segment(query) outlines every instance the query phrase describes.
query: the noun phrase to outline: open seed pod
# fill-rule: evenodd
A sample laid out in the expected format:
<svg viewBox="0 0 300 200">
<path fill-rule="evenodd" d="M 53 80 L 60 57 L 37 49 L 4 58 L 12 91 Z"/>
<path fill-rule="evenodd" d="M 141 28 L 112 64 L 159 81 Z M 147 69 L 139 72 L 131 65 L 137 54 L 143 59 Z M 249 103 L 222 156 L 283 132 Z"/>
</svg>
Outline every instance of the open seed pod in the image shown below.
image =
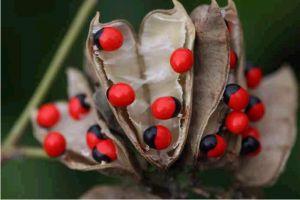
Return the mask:
<svg viewBox="0 0 300 200">
<path fill-rule="evenodd" d="M 69 98 L 78 97 L 79 94 L 82 98 L 83 96 L 82 102 L 89 110 L 82 115 L 81 115 L 79 119 L 74 119 L 74 115 L 70 109 L 71 104 L 64 102 L 56 102 L 55 105 L 60 114 L 59 120 L 56 124 L 49 128 L 40 127 L 37 121 L 37 111 L 33 111 L 32 118 L 34 133 L 34 135 L 42 145 L 47 134 L 52 131 L 57 131 L 64 136 L 66 143 L 66 151 L 59 157 L 60 161 L 70 168 L 83 171 L 98 170 L 101 172 L 119 172 L 122 174 L 130 174 L 136 178 L 140 177 L 132 165 L 127 151 L 123 144 L 115 137 L 111 133 L 104 120 L 99 116 L 97 114 L 88 84 L 83 75 L 80 71 L 73 69 L 67 69 L 68 84 L 68 94 Z M 100 128 L 101 134 L 104 134 L 105 139 L 111 139 L 116 150 L 116 159 L 109 161 L 101 161 L 96 162 L 93 158 L 92 151 L 88 146 L 86 139 L 86 135 L 89 129 L 92 125 L 98 125 Z"/>
<path fill-rule="evenodd" d="M 195 25 L 197 37 L 196 38 L 195 50 L 196 64 L 194 68 L 193 110 L 189 134 L 189 145 L 194 161 L 198 161 L 200 154 L 199 148 L 201 139 L 204 135 L 217 133 L 220 126 L 225 116 L 226 110 L 221 101 L 222 99 L 224 90 L 228 80 L 229 70 L 229 37 L 225 22 L 221 14 L 220 9 L 215 0 L 212 0 L 211 5 L 205 5 L 197 7 L 192 13 L 191 17 Z"/>
<path fill-rule="evenodd" d="M 233 0 L 228 0 L 228 5 L 224 8 L 221 9 L 222 16 L 223 16 L 226 22 L 227 27 L 229 31 L 230 39 L 230 43 L 231 49 L 233 49 L 237 56 L 237 58 L 238 62 L 236 72 L 235 70 L 237 82 L 241 87 L 245 88 L 247 87 L 244 74 L 245 62 L 245 57 L 244 42 L 242 25 L 239 19 L 238 14 L 235 3 L 234 4 Z"/>
<path fill-rule="evenodd" d="M 161 168 L 166 168 L 177 159 L 184 146 L 187 135 L 190 120 L 192 100 L 193 71 L 190 70 L 183 74 L 175 73 L 170 66 L 170 57 L 173 51 L 179 48 L 187 48 L 192 50 L 195 36 L 194 26 L 182 5 L 178 1 L 174 0 L 174 8 L 170 10 L 156 10 L 149 13 L 144 19 L 141 25 L 138 40 L 132 28 L 126 21 L 118 20 L 107 23 L 102 23 L 98 22 L 99 18 L 98 12 L 91 23 L 87 43 L 88 55 L 99 78 L 104 92 L 107 92 L 112 84 L 123 82 L 129 84 L 133 89 L 135 93 L 135 101 L 130 105 L 126 107 L 115 107 L 110 105 L 113 112 L 124 131 L 139 152 L 150 162 Z M 181 111 L 176 117 L 166 120 L 158 120 L 152 116 L 150 106 L 156 99 L 163 96 L 171 96 L 177 98 L 181 105 Z M 99 50 L 95 44 L 94 39 L 95 34 L 104 27 L 114 27 L 122 32 L 124 40 L 123 45 L 115 51 L 110 52 Z M 172 140 L 170 145 L 166 149 L 158 150 L 151 148 L 144 142 L 143 135 L 144 131 L 151 126 L 159 124 L 168 128 L 172 135 Z"/>
<path fill-rule="evenodd" d="M 241 158 L 240 162 L 241 166 L 236 173 L 237 180 L 240 181 L 243 186 L 269 186 L 275 183 L 277 179 L 284 169 L 292 148 L 296 139 L 296 122 L 297 98 L 297 84 L 296 79 L 290 67 L 288 66 L 283 66 L 276 72 L 264 78 L 259 88 L 255 91 L 255 95 L 259 96 L 266 106 L 266 113 L 263 119 L 252 126 L 257 127 L 261 134 L 260 141 L 262 150 L 256 157 L 250 157 L 246 156 Z"/>
<path fill-rule="evenodd" d="M 99 185 L 94 187 L 85 193 L 81 196 L 81 199 L 161 199 L 153 194 L 152 194 L 144 188 L 137 187 L 133 186 L 129 187 L 130 186 L 103 186 Z"/>
</svg>

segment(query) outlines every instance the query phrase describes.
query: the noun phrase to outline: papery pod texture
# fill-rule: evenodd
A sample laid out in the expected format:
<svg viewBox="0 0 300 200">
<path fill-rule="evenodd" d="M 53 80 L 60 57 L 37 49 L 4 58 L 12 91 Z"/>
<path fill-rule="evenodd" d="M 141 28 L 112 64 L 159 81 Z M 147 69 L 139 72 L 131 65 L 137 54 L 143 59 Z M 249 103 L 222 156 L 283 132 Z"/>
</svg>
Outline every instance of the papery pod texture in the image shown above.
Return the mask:
<svg viewBox="0 0 300 200">
<path fill-rule="evenodd" d="M 235 164 L 239 154 L 241 141 L 240 137 L 226 132 L 223 133 L 228 143 L 227 151 L 223 157 L 215 159 L 198 159 L 201 154 L 199 148 L 201 139 L 206 135 L 218 133 L 223 125 L 226 114 L 230 111 L 222 99 L 225 87 L 228 83 L 239 83 L 239 76 L 237 72 L 244 69 L 241 61 L 235 71 L 229 69 L 229 53 L 230 49 L 234 49 L 239 52 L 239 56 L 243 59 L 243 46 L 239 41 L 242 37 L 242 33 L 236 10 L 233 2 L 229 0 L 228 6 L 223 9 L 219 8 L 218 4 L 213 0 L 210 5 L 201 5 L 194 9 L 191 16 L 196 28 L 196 33 L 195 56 L 197 61 L 194 73 L 195 79 L 193 93 L 193 111 L 191 124 L 189 134 L 189 140 L 190 150 L 193 156 L 194 161 L 201 169 L 208 168 L 224 167 L 226 165 L 230 166 Z M 235 23 L 230 23 L 232 28 L 230 30 L 226 24 L 227 19 Z M 241 79 L 244 81 L 244 74 Z M 225 18 L 230 15 L 230 19 Z"/>
<path fill-rule="evenodd" d="M 131 26 L 126 21 L 118 20 L 107 23 L 99 23 L 99 12 L 94 18 L 91 23 L 87 43 L 87 50 L 90 61 L 99 78 L 100 83 L 104 94 L 113 83 L 124 82 L 132 86 L 135 91 L 136 97 L 135 101 L 126 108 L 119 108 L 110 106 L 117 120 L 127 136 L 138 151 L 151 163 L 160 168 L 166 168 L 172 164 L 179 156 L 184 146 L 187 137 L 189 124 L 191 115 L 193 75 L 193 71 L 191 70 L 183 74 L 174 73 L 170 65 L 170 56 L 175 49 L 183 47 L 192 50 L 193 48 L 195 33 L 194 26 L 182 5 L 178 1 L 174 0 L 174 8 L 170 10 L 156 10 L 149 13 L 142 22 L 138 36 L 134 32 Z M 122 33 L 124 37 L 124 42 L 121 48 L 113 52 L 104 52 L 98 50 L 93 42 L 93 34 L 102 28 L 108 26 L 118 28 Z M 178 117 L 164 121 L 155 119 L 151 114 L 149 107 L 152 102 L 157 98 L 163 96 L 172 96 L 177 98 L 183 106 Z M 143 131 L 149 127 L 158 124 L 163 125 L 170 129 L 173 138 L 170 146 L 166 149 L 158 151 L 150 148 L 143 142 Z"/>
<path fill-rule="evenodd" d="M 60 120 L 54 127 L 48 128 L 44 128 L 39 126 L 36 121 L 37 113 L 36 109 L 32 114 L 32 122 L 34 131 L 34 135 L 40 143 L 43 143 L 44 139 L 48 132 L 57 131 L 61 133 L 65 138 L 67 144 L 66 151 L 59 159 L 69 168 L 84 171 L 99 170 L 100 172 L 126 174 L 139 178 L 139 175 L 131 162 L 127 151 L 125 147 L 110 131 L 105 121 L 98 115 L 92 98 L 92 94 L 87 81 L 84 76 L 80 71 L 71 68 L 67 70 L 68 84 L 68 94 L 69 98 L 73 97 L 79 94 L 83 94 L 87 96 L 85 101 L 91 106 L 89 113 L 79 120 L 75 120 L 70 116 L 68 108 L 68 103 L 63 101 L 55 103 L 60 113 Z M 92 151 L 89 149 L 85 139 L 87 131 L 91 126 L 97 124 L 99 125 L 106 136 L 108 138 L 112 139 L 117 149 L 117 159 L 109 163 L 104 162 L 98 163 L 94 160 L 91 154 Z"/>
<path fill-rule="evenodd" d="M 298 100 L 297 101 L 298 95 L 297 82 L 292 70 L 289 66 L 284 65 L 277 71 L 265 77 L 262 83 L 258 89 L 253 92 L 266 104 L 266 114 L 262 120 L 254 124 L 261 132 L 261 140 L 262 151 L 255 157 L 244 157 L 240 159 L 240 167 L 236 173 L 236 178 L 245 186 L 251 186 L 255 187 L 262 186 L 269 186 L 275 183 L 277 179 L 284 169 L 292 148 L 296 140 L 296 136 L 297 132 L 296 127 L 296 115 Z"/>
</svg>

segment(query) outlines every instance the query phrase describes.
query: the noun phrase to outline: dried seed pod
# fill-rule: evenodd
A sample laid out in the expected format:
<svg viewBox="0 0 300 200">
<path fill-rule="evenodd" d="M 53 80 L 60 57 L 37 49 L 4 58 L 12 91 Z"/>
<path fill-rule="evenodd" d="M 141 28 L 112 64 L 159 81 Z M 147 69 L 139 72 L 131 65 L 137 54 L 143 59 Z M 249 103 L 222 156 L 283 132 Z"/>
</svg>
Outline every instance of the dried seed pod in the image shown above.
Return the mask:
<svg viewBox="0 0 300 200">
<path fill-rule="evenodd" d="M 83 194 L 80 198 L 83 199 L 160 199 L 159 197 L 152 194 L 145 188 L 134 186 L 128 187 L 130 186 L 110 186 L 100 185 L 94 187 Z"/>
<path fill-rule="evenodd" d="M 211 5 L 198 6 L 192 13 L 191 17 L 195 25 L 197 34 L 195 50 L 196 48 L 196 60 L 198 60 L 194 68 L 194 78 L 195 86 L 193 90 L 193 94 L 194 98 L 193 103 L 193 110 L 191 124 L 189 132 L 189 147 L 194 158 L 197 161 L 200 154 L 199 147 L 201 139 L 204 135 L 217 133 L 220 125 L 221 125 L 225 115 L 226 108 L 224 103 L 220 104 L 226 84 L 227 84 L 229 71 L 229 37 L 225 22 L 222 17 L 220 9 L 215 0 L 212 0 Z"/>
<path fill-rule="evenodd" d="M 193 80 L 193 71 L 192 69 L 182 74 L 175 73 L 170 65 L 170 57 L 173 51 L 179 48 L 187 48 L 192 50 L 194 41 L 195 33 L 194 26 L 182 5 L 175 0 L 173 0 L 175 7 L 170 10 L 158 10 L 150 12 L 144 19 L 141 25 L 138 40 L 130 25 L 126 21 L 118 20 L 103 24 L 99 22 L 99 12 L 94 18 L 91 23 L 89 34 L 87 41 L 87 48 L 89 59 L 93 62 L 93 66 L 99 78 L 102 87 L 105 93 L 111 85 L 115 83 L 122 82 L 129 84 L 135 91 L 135 101 L 130 105 L 125 108 L 118 108 L 110 105 L 113 112 L 124 131 L 139 152 L 150 162 L 161 168 L 166 168 L 177 159 L 184 146 L 188 130 L 191 112 L 191 95 Z M 180 102 L 182 106 L 181 111 L 177 117 L 164 121 L 155 119 L 151 114 L 150 106 L 153 101 L 162 96 L 171 96 L 177 98 Z M 93 38 L 95 33 L 104 27 L 116 27 L 122 32 L 124 39 L 122 47 L 115 51 L 107 52 L 99 50 L 95 44 Z M 143 140 L 143 132 L 149 127 L 158 124 L 162 124 L 171 131 L 173 140 L 170 146 L 163 150 L 158 151 L 149 147 Z"/>
<path fill-rule="evenodd" d="M 34 136 L 42 143 L 44 139 L 49 131 L 59 131 L 64 137 L 66 141 L 66 152 L 59 158 L 63 163 L 70 168 L 84 171 L 95 170 L 107 171 L 116 169 L 122 172 L 128 173 L 137 178 L 140 177 L 132 165 L 127 151 L 123 144 L 116 138 L 112 135 L 104 120 L 98 116 L 92 100 L 91 92 L 87 82 L 82 74 L 78 71 L 74 69 L 68 69 L 67 73 L 68 77 L 68 97 L 76 96 L 76 94 L 86 94 L 86 101 L 90 106 L 90 111 L 86 116 L 79 120 L 74 120 L 70 115 L 68 111 L 68 105 L 64 102 L 60 102 L 54 103 L 60 112 L 61 116 L 60 120 L 58 121 L 56 125 L 48 129 L 46 129 L 38 125 L 35 120 L 37 114 L 36 110 L 32 115 L 32 119 L 34 130 Z M 103 163 L 97 163 L 92 156 L 92 152 L 89 148 L 86 142 L 86 133 L 90 126 L 95 124 L 98 124 L 105 136 L 113 141 L 117 150 L 117 159 L 109 163 L 101 162 Z"/>
<path fill-rule="evenodd" d="M 224 9 L 223 7 L 221 11 L 228 28 L 230 36 L 230 41 L 231 47 L 237 55 L 238 63 L 236 71 L 236 75 L 237 83 L 244 88 L 247 88 L 247 86 L 244 74 L 245 60 L 244 43 L 242 26 L 238 16 L 238 13 L 235 4 L 232 0 L 228 0 L 228 4 Z"/>
<path fill-rule="evenodd" d="M 266 110 L 267 111 L 263 119 L 255 124 L 255 125 L 261 134 L 260 141 L 262 148 L 261 152 L 255 157 L 241 157 L 241 165 L 236 174 L 236 178 L 245 186 L 269 186 L 275 183 L 280 174 L 284 169 L 292 148 L 295 142 L 296 136 L 296 122 L 297 98 L 297 81 L 290 67 L 288 66 L 284 66 L 276 72 L 264 78 L 261 85 L 254 93 L 258 96 L 265 102 Z"/>
</svg>

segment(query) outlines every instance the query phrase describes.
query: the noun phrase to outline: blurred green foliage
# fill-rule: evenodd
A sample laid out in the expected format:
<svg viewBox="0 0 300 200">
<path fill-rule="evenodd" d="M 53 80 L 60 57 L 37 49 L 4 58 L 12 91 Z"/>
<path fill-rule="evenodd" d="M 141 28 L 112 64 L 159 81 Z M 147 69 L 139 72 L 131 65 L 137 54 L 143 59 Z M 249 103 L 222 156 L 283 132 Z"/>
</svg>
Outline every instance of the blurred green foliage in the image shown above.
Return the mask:
<svg viewBox="0 0 300 200">
<path fill-rule="evenodd" d="M 1 29 L 2 39 L 1 46 L 2 66 L 1 77 L 2 93 L 1 138 L 3 139 L 24 107 L 42 77 L 50 60 L 82 1 L 71 0 L 67 1 L 55 0 L 28 0 L 24 1 L 16 0 L 2 0 L 2 25 Z M 257 64 L 263 66 L 264 73 L 269 73 L 279 67 L 281 63 L 288 62 L 292 64 L 299 80 L 300 76 L 300 0 L 285 1 L 281 0 L 236 0 L 236 2 L 244 29 L 244 34 L 246 45 L 247 58 Z M 117 179 L 109 178 L 94 172 L 84 172 L 72 171 L 57 162 L 41 160 L 13 160 L 2 166 L 1 175 L 1 198 L 76 198 L 90 187 L 96 184 L 106 183 L 110 184 L 117 183 Z M 151 10 L 158 8 L 171 8 L 171 2 L 164 0 L 100 0 L 95 10 L 100 10 L 104 21 L 120 18 L 126 19 L 132 23 L 137 30 L 144 15 Z M 265 190 L 267 198 L 300 198 L 299 186 L 300 182 L 300 144 L 299 139 L 290 158 L 285 172 L 274 186 Z M 83 47 L 87 31 L 87 23 L 64 65 L 81 67 Z M 55 82 L 45 101 L 66 98 L 65 73 L 61 72 Z M 198 5 L 209 2 L 202 0 L 184 0 L 182 2 L 189 12 Z M 221 174 L 209 173 L 202 179 L 225 183 L 226 177 Z M 29 127 L 21 143 L 36 145 L 37 143 L 33 138 Z M 227 3 L 223 0 L 218 2 L 223 6 Z M 300 123 L 298 115 L 298 128 Z"/>
</svg>

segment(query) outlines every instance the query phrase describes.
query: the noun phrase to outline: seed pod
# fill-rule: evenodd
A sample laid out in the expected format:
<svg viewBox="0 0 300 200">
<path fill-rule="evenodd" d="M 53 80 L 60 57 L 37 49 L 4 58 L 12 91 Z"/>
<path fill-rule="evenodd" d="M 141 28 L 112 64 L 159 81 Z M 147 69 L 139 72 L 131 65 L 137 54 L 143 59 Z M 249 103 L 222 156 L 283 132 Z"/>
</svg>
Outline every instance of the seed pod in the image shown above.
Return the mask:
<svg viewBox="0 0 300 200">
<path fill-rule="evenodd" d="M 177 159 L 183 148 L 187 135 L 191 112 L 191 95 L 193 80 L 193 70 L 191 69 L 182 74 L 176 73 L 171 66 L 170 61 L 172 53 L 178 48 L 193 49 L 194 37 L 195 35 L 194 26 L 182 5 L 178 1 L 173 0 L 175 7 L 170 10 L 159 10 L 150 12 L 144 19 L 141 25 L 138 41 L 132 28 L 127 22 L 119 20 L 104 24 L 98 22 L 99 18 L 99 12 L 92 21 L 87 41 L 87 47 L 88 55 L 99 78 L 101 85 L 105 93 L 109 89 L 111 85 L 120 82 L 128 84 L 132 87 L 135 93 L 135 98 L 134 102 L 126 107 L 126 109 L 110 105 L 115 116 L 125 133 L 136 148 L 148 161 L 161 168 L 166 168 Z M 158 120 L 153 117 L 149 108 L 152 102 L 158 98 L 164 96 L 171 96 L 177 98 L 182 106 L 181 110 L 178 117 L 163 121 Z M 148 148 L 143 139 L 143 133 L 149 126 L 161 124 L 168 128 L 172 134 L 173 140 L 170 146 L 162 151 L 158 154 L 156 149 Z M 124 40 L 123 45 L 116 51 L 109 52 L 99 51 L 93 39 L 95 33 L 99 30 L 107 26 L 117 28 L 123 34 Z"/>
<path fill-rule="evenodd" d="M 267 111 L 263 119 L 255 124 L 255 125 L 261 132 L 260 142 L 262 146 L 262 151 L 255 157 L 245 157 L 241 158 L 240 168 L 236 171 L 236 177 L 243 186 L 255 187 L 268 186 L 274 184 L 281 173 L 284 169 L 292 148 L 295 142 L 296 136 L 296 126 L 297 94 L 297 81 L 290 67 L 288 66 L 284 66 L 276 72 L 268 76 L 262 81 L 261 86 L 253 93 L 260 97 L 265 103 Z"/>
<path fill-rule="evenodd" d="M 120 141 L 112 135 L 106 124 L 100 116 L 97 116 L 96 110 L 92 100 L 91 92 L 87 82 L 82 74 L 78 71 L 74 69 L 68 69 L 67 73 L 68 77 L 68 96 L 75 96 L 75 94 L 82 94 L 86 95 L 86 101 L 90 106 L 90 111 L 85 117 L 78 121 L 74 121 L 68 113 L 68 105 L 64 102 L 59 102 L 55 104 L 61 114 L 61 119 L 54 128 L 46 129 L 39 127 L 35 122 L 36 112 L 33 112 L 32 119 L 34 130 L 34 134 L 38 141 L 42 143 L 48 131 L 57 131 L 61 133 L 67 144 L 65 153 L 59 158 L 63 163 L 70 168 L 84 171 L 93 170 L 101 170 L 101 172 L 109 172 L 112 170 L 116 170 L 122 173 L 124 172 L 137 178 L 140 177 L 131 163 L 127 151 Z M 92 156 L 92 151 L 86 142 L 86 136 L 87 130 L 91 131 L 95 131 L 94 129 L 90 129 L 91 125 L 97 124 L 105 134 L 106 138 L 111 140 L 114 142 L 116 150 L 116 158 L 110 163 L 97 163 Z M 49 156 L 52 156 L 51 151 Z"/>
<path fill-rule="evenodd" d="M 221 14 L 220 9 L 215 0 L 213 0 L 210 5 L 199 6 L 192 12 L 191 16 L 196 28 L 197 37 L 195 49 L 195 56 L 196 62 L 194 68 L 194 82 L 197 83 L 197 87 L 194 87 L 193 95 L 194 99 L 193 106 L 193 110 L 189 135 L 188 147 L 191 152 L 187 154 L 193 157 L 193 161 L 198 161 L 200 153 L 199 149 L 201 138 L 206 135 L 218 132 L 218 125 L 220 124 L 219 117 L 221 114 L 225 118 L 225 105 L 217 106 L 220 104 L 225 87 L 228 79 L 229 69 L 229 37 L 225 22 Z"/>
<path fill-rule="evenodd" d="M 228 31 L 230 35 L 230 45 L 233 50 L 236 54 L 238 62 L 237 63 L 236 73 L 237 83 L 238 84 L 242 87 L 246 89 L 247 89 L 246 81 L 245 78 L 244 74 L 245 58 L 244 45 L 243 32 L 240 20 L 239 19 L 237 11 L 235 4 L 232 0 L 228 0 L 228 5 L 224 8 L 222 8 L 222 14 L 224 18 L 224 19 L 228 25 L 230 31 Z"/>
</svg>

